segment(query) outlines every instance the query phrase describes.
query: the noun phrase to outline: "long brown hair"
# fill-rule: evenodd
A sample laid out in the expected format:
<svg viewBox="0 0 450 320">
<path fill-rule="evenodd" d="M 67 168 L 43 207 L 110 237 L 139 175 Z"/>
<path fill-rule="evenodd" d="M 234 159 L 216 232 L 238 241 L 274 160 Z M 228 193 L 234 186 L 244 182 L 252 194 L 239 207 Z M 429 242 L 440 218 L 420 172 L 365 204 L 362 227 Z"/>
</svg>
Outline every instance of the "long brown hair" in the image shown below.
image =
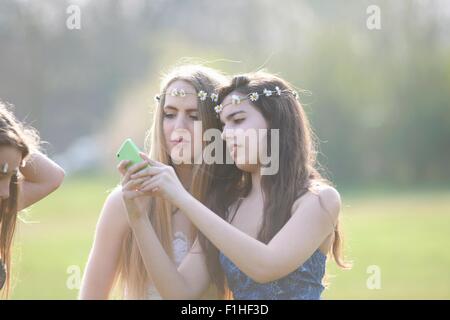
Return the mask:
<svg viewBox="0 0 450 320">
<path fill-rule="evenodd" d="M 261 185 L 264 197 L 264 211 L 262 224 L 257 239 L 267 244 L 291 217 L 291 212 L 294 201 L 310 190 L 314 192 L 312 183 L 332 184 L 319 173 L 316 158 L 317 151 L 313 132 L 303 108 L 294 93 L 293 87 L 284 80 L 270 73 L 260 72 L 234 76 L 229 85 L 221 88 L 219 102 L 232 92 L 236 92 L 245 95 L 255 92 L 263 92 L 264 89 L 273 90 L 277 87 L 282 91 L 281 98 L 275 95 L 261 98 L 256 101 L 252 102 L 263 115 L 268 124 L 268 129 L 275 129 L 279 129 L 279 171 L 273 175 L 263 175 L 261 179 Z M 228 220 L 230 214 L 229 207 L 240 197 L 245 197 L 251 189 L 251 179 L 249 173 L 238 170 L 236 166 L 227 166 L 221 170 L 227 171 L 228 179 L 217 179 L 208 185 L 199 181 L 194 186 L 194 194 L 211 209 L 224 219 Z M 219 253 L 216 247 L 205 237 L 200 232 L 199 237 L 201 245 L 207 255 L 208 270 L 219 291 L 223 294 L 227 294 L 226 281 L 218 258 Z M 335 231 L 331 254 L 336 262 L 340 267 L 347 268 L 351 266 L 342 258 L 342 236 L 338 224 Z M 270 130 L 268 130 L 268 137 L 270 141 Z M 270 153 L 270 142 L 268 147 Z"/>
<path fill-rule="evenodd" d="M 19 177 L 17 172 L 12 176 L 9 187 L 10 189 L 9 199 L 1 201 L 0 214 L 0 257 L 4 265 L 6 272 L 5 286 L 2 290 L 2 296 L 8 297 L 10 289 L 11 265 L 11 249 L 13 241 L 17 219 L 18 209 L 18 195 L 19 191 L 18 184 Z M 16 148 L 22 154 L 22 161 L 24 161 L 28 155 L 38 149 L 39 143 L 39 137 L 36 130 L 30 127 L 26 127 L 15 118 L 11 110 L 12 106 L 4 103 L 0 101 L 0 146 L 8 146 Z"/>
<path fill-rule="evenodd" d="M 176 67 L 162 79 L 160 90 L 160 97 L 154 110 L 152 127 L 146 135 L 146 148 L 151 158 L 168 165 L 173 165 L 164 139 L 163 128 L 163 109 L 165 102 L 165 93 L 170 84 L 178 80 L 185 81 L 194 87 L 197 93 L 203 91 L 210 93 L 215 92 L 218 88 L 226 83 L 226 77 L 216 70 L 200 65 L 182 65 Z M 148 284 L 151 280 L 150 275 L 147 273 L 136 242 L 131 231 L 129 230 L 123 243 L 119 268 L 119 278 L 121 285 L 121 289 L 126 289 L 128 298 L 141 299 L 146 298 Z M 162 245 L 169 256 L 173 259 L 173 252 L 172 243 L 173 239 L 171 222 L 173 207 L 169 202 L 159 198 L 153 198 L 148 213 L 148 217 Z M 213 128 L 220 129 L 220 123 L 214 111 L 214 102 L 209 98 L 203 101 L 197 98 L 199 119 L 202 123 L 203 130 Z M 194 167 L 194 176 L 205 175 L 205 181 L 212 179 L 213 175 L 208 174 L 209 170 L 199 171 Z M 191 245 L 196 232 L 195 229 L 190 240 Z"/>
</svg>

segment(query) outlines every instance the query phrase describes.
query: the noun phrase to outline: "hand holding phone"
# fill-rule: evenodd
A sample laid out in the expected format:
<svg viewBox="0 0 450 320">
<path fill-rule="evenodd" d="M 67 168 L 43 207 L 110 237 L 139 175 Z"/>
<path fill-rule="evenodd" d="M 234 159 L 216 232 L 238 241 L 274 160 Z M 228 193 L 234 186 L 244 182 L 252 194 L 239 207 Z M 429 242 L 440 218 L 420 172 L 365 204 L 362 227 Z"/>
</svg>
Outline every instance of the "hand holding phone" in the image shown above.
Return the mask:
<svg viewBox="0 0 450 320">
<path fill-rule="evenodd" d="M 144 161 L 139 154 L 140 152 L 139 148 L 137 146 L 132 140 L 132 139 L 129 138 L 124 141 L 116 155 L 118 161 L 130 161 L 130 162 L 127 166 L 127 168 L 135 164 L 136 164 L 140 163 Z"/>
</svg>

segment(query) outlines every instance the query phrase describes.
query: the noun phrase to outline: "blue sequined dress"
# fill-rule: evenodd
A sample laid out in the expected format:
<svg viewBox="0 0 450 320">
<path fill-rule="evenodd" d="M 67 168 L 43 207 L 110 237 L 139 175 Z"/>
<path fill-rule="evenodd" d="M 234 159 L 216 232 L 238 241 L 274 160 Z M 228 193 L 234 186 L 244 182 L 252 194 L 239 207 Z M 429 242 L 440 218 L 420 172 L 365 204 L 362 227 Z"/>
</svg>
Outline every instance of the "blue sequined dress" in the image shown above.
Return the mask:
<svg viewBox="0 0 450 320">
<path fill-rule="evenodd" d="M 226 277 L 229 289 L 232 291 L 234 299 L 241 300 L 291 300 L 296 299 L 319 300 L 324 289 L 322 282 L 325 272 L 327 256 L 318 249 L 304 263 L 291 273 L 277 280 L 263 284 L 257 283 L 239 269 L 230 259 L 220 252 L 219 257 L 220 262 Z"/>
<path fill-rule="evenodd" d="M 234 299 L 241 300 L 289 300 L 296 299 L 319 300 L 324 287 L 322 281 L 325 271 L 326 257 L 318 248 L 311 257 L 301 266 L 293 272 L 278 280 L 262 284 L 258 283 L 254 281 L 240 270 L 235 264 L 224 255 L 220 253 L 219 259 L 226 276 L 229 288 L 233 293 Z"/>
</svg>

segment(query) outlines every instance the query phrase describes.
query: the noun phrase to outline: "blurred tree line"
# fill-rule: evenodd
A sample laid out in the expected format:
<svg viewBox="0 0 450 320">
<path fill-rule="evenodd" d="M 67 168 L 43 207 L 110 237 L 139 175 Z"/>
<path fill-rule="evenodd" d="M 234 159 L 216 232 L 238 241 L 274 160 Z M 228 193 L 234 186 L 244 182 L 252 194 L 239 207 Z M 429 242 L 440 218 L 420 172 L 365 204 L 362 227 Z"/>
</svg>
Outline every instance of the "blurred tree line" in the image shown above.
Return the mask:
<svg viewBox="0 0 450 320">
<path fill-rule="evenodd" d="M 65 1 L 48 0 L 36 1 L 0 1 L 0 99 L 13 103 L 20 118 L 25 119 L 39 129 L 44 140 L 50 141 L 50 153 L 64 152 L 79 136 L 100 135 L 98 150 L 114 150 L 125 136 L 136 136 L 142 141 L 151 119 L 148 113 L 152 106 L 152 97 L 157 92 L 160 75 L 182 57 L 193 56 L 228 73 L 237 73 L 253 71 L 263 67 L 286 78 L 299 88 L 309 91 L 301 97 L 320 142 L 319 160 L 328 170 L 330 177 L 339 184 L 399 184 L 418 185 L 447 184 L 450 180 L 450 4 L 446 1 L 394 1 L 308 1 L 290 0 L 280 1 L 258 0 L 221 2 L 172 0 L 162 1 L 129 0 Z M 66 26 L 68 4 L 78 4 L 81 9 L 81 30 L 69 30 Z M 381 30 L 369 30 L 366 26 L 367 6 L 379 5 L 381 12 Z"/>
</svg>

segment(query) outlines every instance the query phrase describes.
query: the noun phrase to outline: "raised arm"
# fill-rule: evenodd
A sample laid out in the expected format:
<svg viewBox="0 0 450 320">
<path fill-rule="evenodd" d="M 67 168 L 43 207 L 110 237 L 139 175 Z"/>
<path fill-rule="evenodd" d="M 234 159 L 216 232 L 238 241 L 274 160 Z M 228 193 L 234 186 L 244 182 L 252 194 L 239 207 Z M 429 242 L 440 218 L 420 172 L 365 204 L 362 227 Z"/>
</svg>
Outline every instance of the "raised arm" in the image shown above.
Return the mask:
<svg viewBox="0 0 450 320">
<path fill-rule="evenodd" d="M 22 177 L 19 181 L 19 187 L 20 189 L 18 201 L 18 209 L 19 211 L 26 208 L 42 199 L 57 189 L 62 184 L 65 174 L 63 169 L 53 161 L 41 153 L 35 151 L 26 162 L 24 167 L 19 168 Z"/>
<path fill-rule="evenodd" d="M 204 255 L 197 240 L 178 268 L 166 253 L 159 240 L 150 222 L 146 218 L 140 221 L 135 221 L 132 225 L 133 233 L 137 240 L 139 249 L 147 271 L 151 275 L 154 285 L 163 299 L 198 299 L 208 287 L 210 280 Z"/>
<path fill-rule="evenodd" d="M 182 210 L 196 227 L 226 256 L 231 260 L 245 273 L 255 281 L 261 283 L 269 282 L 280 278 L 292 272 L 306 261 L 334 230 L 340 209 L 340 197 L 337 191 L 331 187 L 325 187 L 316 194 L 309 192 L 298 200 L 293 207 L 292 217 L 268 244 L 263 243 L 238 229 L 221 218 L 197 200 L 183 188 L 172 168 L 151 160 L 147 159 L 152 166 L 139 173 L 132 175 L 132 180 L 139 184 L 147 176 L 147 181 L 142 183 L 140 189 L 143 194 L 147 193 L 164 197 Z"/>
<path fill-rule="evenodd" d="M 102 210 L 96 229 L 94 241 L 85 270 L 79 295 L 79 299 L 108 299 L 112 287 L 117 273 L 121 247 L 125 237 L 126 232 L 129 228 L 126 216 L 126 210 L 123 202 L 120 188 L 116 188 L 108 197 Z"/>
<path fill-rule="evenodd" d="M 129 176 L 133 173 L 141 169 L 144 164 L 131 166 L 125 174 L 124 168 L 125 162 L 119 169 L 124 175 L 122 191 L 123 196 L 128 215 L 128 219 L 134 235 L 137 240 L 140 253 L 144 262 L 145 268 L 150 275 L 156 288 L 163 299 L 196 299 L 200 297 L 204 291 L 208 288 L 210 282 L 205 257 L 197 240 L 178 268 L 166 253 L 143 209 L 142 202 L 142 195 L 134 189 L 134 184 L 129 182 Z"/>
<path fill-rule="evenodd" d="M 269 243 L 265 244 L 241 231 L 223 220 L 194 198 L 186 195 L 178 198 L 175 202 L 178 207 L 183 210 L 201 232 L 245 273 L 255 281 L 259 283 L 264 283 L 273 281 L 283 277 L 292 272 L 306 261 L 320 246 L 327 237 L 333 232 L 339 211 L 340 202 L 338 193 L 330 187 L 315 194 L 309 193 L 300 199 L 297 207 L 288 221 L 284 226 L 272 239 Z"/>
</svg>

